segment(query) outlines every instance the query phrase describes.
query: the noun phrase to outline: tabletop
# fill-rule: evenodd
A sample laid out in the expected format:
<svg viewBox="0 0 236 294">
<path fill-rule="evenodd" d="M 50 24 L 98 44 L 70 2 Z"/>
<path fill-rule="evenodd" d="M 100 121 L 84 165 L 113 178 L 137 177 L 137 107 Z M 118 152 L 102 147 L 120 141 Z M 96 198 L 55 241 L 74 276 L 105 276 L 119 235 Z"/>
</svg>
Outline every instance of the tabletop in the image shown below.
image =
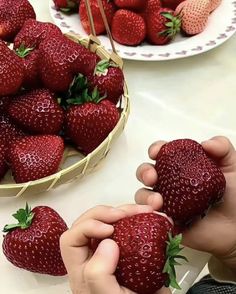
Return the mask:
<svg viewBox="0 0 236 294">
<path fill-rule="evenodd" d="M 96 171 L 78 181 L 64 185 L 52 191 L 38 195 L 32 195 L 22 198 L 13 199 L 7 198 L 0 199 L 0 227 L 12 220 L 10 215 L 20 207 L 24 207 L 26 201 L 33 207 L 39 205 L 47 205 L 57 210 L 69 226 L 84 211 L 98 204 L 115 205 L 134 202 L 134 193 L 141 186 L 135 177 L 136 168 L 141 162 L 148 161 L 147 150 L 149 145 L 154 141 L 160 139 L 167 140 L 181 138 L 191 138 L 200 141 L 216 135 L 224 135 L 229 137 L 234 144 L 236 144 L 236 117 L 235 113 L 236 101 L 235 97 L 236 89 L 235 77 L 236 65 L 235 57 L 236 47 L 236 35 L 219 47 L 206 53 L 196 56 L 178 60 L 158 62 L 124 61 L 124 69 L 131 100 L 131 114 L 125 131 L 113 146 L 106 159 Z M 66 277 L 58 278 L 36 274 L 20 270 L 8 263 L 0 250 L 0 270 L 1 292 L 13 294 L 35 294 L 44 292 L 48 294 L 70 293 Z M 178 276 L 182 289 L 173 293 L 184 294 L 196 278 L 208 260 L 208 255 L 189 249 L 185 249 L 186 254 L 189 259 L 189 264 L 181 267 L 178 271 Z M 52 21 L 49 14 L 47 1 L 30 0 L 36 11 L 38 21 Z M 2 235 L 0 240 L 2 244 Z"/>
</svg>

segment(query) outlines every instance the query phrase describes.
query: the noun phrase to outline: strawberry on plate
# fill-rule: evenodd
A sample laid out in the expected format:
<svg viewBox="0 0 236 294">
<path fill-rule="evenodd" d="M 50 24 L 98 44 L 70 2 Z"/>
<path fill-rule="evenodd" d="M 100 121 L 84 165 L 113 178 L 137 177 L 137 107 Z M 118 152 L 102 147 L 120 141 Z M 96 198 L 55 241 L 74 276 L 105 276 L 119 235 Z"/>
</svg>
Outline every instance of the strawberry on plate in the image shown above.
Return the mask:
<svg viewBox="0 0 236 294">
<path fill-rule="evenodd" d="M 5 235 L 2 243 L 3 252 L 7 259 L 15 266 L 32 272 L 57 276 L 61 276 L 66 275 L 66 270 L 62 260 L 59 244 L 60 235 L 68 229 L 66 224 L 57 212 L 51 208 L 46 206 L 38 206 L 31 210 L 27 203 L 25 209 L 19 209 L 13 216 L 18 222 L 18 224 L 6 225 L 4 228 Z"/>
<path fill-rule="evenodd" d="M 222 0 L 211 0 L 210 3 L 210 12 L 214 11 L 217 7 L 218 9 L 218 7 L 222 2 Z"/>
<path fill-rule="evenodd" d="M 99 94 L 96 88 L 95 88 L 91 96 L 88 93 L 87 89 L 85 89 L 82 95 L 79 99 L 72 99 L 68 100 L 68 102 L 75 105 L 72 106 L 67 110 L 65 118 L 66 130 L 66 134 L 76 145 L 80 149 L 86 154 L 91 152 L 100 145 L 109 134 L 113 130 L 116 125 L 118 121 L 120 116 L 119 112 L 114 103 L 106 99 L 100 98 Z"/>
<path fill-rule="evenodd" d="M 129 10 L 123 9 L 119 9 L 115 14 L 112 21 L 111 31 L 113 36 L 114 40 L 121 44 L 125 45 L 129 45 L 133 46 L 138 45 L 144 40 L 146 33 L 146 25 L 144 20 L 142 16 L 136 13 Z"/>
<path fill-rule="evenodd" d="M 24 93 L 20 95 L 16 95 L 8 108 L 8 114 L 15 123 L 19 126 L 25 130 L 30 133 L 41 134 L 58 134 L 62 127 L 63 122 L 64 118 L 64 114 L 63 110 L 57 102 L 55 94 L 44 88 L 24 92 Z"/>
<path fill-rule="evenodd" d="M 180 30 L 181 22 L 180 18 L 176 16 L 174 16 L 174 11 L 171 10 L 167 8 L 161 8 L 161 9 L 155 12 L 151 13 L 150 12 L 146 18 L 147 32 L 147 38 L 150 43 L 157 45 L 163 45 L 169 43 L 176 35 Z"/>
<path fill-rule="evenodd" d="M 77 11 L 78 9 L 78 7 L 80 0 L 53 0 L 55 5 L 57 9 L 62 10 L 60 11 L 68 13 L 70 12 Z"/>
<path fill-rule="evenodd" d="M 147 0 L 146 9 L 145 7 L 144 13 L 147 17 L 149 13 L 153 13 L 157 11 L 161 8 L 161 0 Z"/>
<path fill-rule="evenodd" d="M 93 16 L 95 31 L 97 35 L 104 33 L 106 31 L 105 27 L 99 7 L 98 2 L 97 0 L 90 0 L 90 4 L 92 16 Z M 86 33 L 89 34 L 91 33 L 91 30 L 87 13 L 86 7 L 85 0 L 81 0 L 79 8 L 79 14 L 81 23 Z M 110 25 L 115 12 L 115 7 L 113 2 L 109 0 L 102 0 L 103 7 L 107 18 L 108 24 Z"/>
<path fill-rule="evenodd" d="M 10 148 L 9 153 L 10 166 L 16 183 L 21 183 L 36 180 L 53 174 L 57 172 L 63 156 L 64 148 L 64 143 L 61 137 L 53 135 L 39 135 L 37 136 L 29 136 L 19 139 L 12 144 Z"/>
<path fill-rule="evenodd" d="M 172 217 L 175 222 L 182 224 L 189 223 L 195 218 L 204 214 L 209 207 L 221 199 L 224 193 L 226 182 L 223 174 L 212 159 L 208 157 L 201 145 L 193 140 L 187 139 L 180 139 L 164 144 L 157 156 L 155 166 L 158 176 L 158 181 L 153 189 L 160 193 L 163 197 L 164 202 L 163 206 L 163 210 L 168 216 Z"/>
<path fill-rule="evenodd" d="M 30 18 L 34 18 L 35 20 L 36 16 L 33 8 L 31 5 L 28 0 L 1 0 L 0 3 L 0 39 L 2 39 L 8 41 L 12 41 L 15 36 L 20 30 L 26 20 Z"/>
<path fill-rule="evenodd" d="M 3 96 L 14 94 L 20 89 L 23 82 L 24 74 L 24 66 L 22 61 L 20 57 L 17 56 L 14 52 L 15 51 L 10 50 L 4 42 L 0 40 L 0 97 Z"/>
<path fill-rule="evenodd" d="M 171 237 L 171 233 L 173 226 L 166 217 L 155 213 L 142 213 L 133 216 L 124 218 L 113 224 L 114 232 L 110 238 L 112 239 L 118 244 L 120 253 L 118 265 L 115 274 L 119 284 L 129 289 L 135 293 L 146 294 L 152 294 L 154 293 L 165 285 L 180 289 L 176 281 L 176 277 L 174 265 L 179 264 L 174 260 L 177 258 L 187 259 L 185 257 L 178 255 L 182 248 L 180 249 L 181 235 L 179 235 L 174 238 Z M 94 252 L 100 240 L 91 240 L 91 246 Z"/>
<path fill-rule="evenodd" d="M 120 8 L 123 8 L 131 10 L 140 10 L 144 9 L 146 5 L 148 0 L 114 0 L 115 5 Z"/>
<path fill-rule="evenodd" d="M 124 77 L 123 72 L 119 67 L 107 60 L 101 60 L 101 61 L 97 63 L 94 73 L 88 76 L 88 81 L 90 88 L 90 90 L 93 90 L 96 86 L 101 96 L 105 95 L 107 99 L 111 101 L 115 104 L 118 102 L 121 96 L 124 92 Z"/>
<path fill-rule="evenodd" d="M 182 2 L 186 0 L 160 0 L 161 2 L 162 7 L 169 8 L 173 10 L 175 10 L 178 5 Z"/>
<path fill-rule="evenodd" d="M 8 168 L 6 162 L 7 147 L 4 140 L 3 139 L 2 141 L 0 137 L 0 179 L 2 179 L 4 176 Z"/>
</svg>

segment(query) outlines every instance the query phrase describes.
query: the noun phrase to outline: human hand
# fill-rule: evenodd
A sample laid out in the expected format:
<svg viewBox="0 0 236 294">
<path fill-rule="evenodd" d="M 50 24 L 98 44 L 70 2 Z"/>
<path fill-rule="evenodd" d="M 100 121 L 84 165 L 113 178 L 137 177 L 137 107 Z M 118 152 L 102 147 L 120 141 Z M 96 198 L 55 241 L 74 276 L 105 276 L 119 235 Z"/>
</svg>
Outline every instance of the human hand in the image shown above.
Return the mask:
<svg viewBox="0 0 236 294">
<path fill-rule="evenodd" d="M 236 271 L 236 193 L 236 152 L 230 141 L 224 137 L 215 137 L 202 143 L 203 148 L 209 156 L 215 160 L 222 171 L 226 179 L 226 189 L 222 202 L 212 207 L 204 218 L 198 220 L 192 224 L 190 228 L 186 229 L 183 234 L 183 244 L 191 248 L 211 253 L 232 269 Z M 140 204 L 147 204 L 152 206 L 154 210 L 159 210 L 163 203 L 161 195 L 147 188 L 143 188 L 138 190 L 135 196 L 136 202 Z M 144 162 L 137 170 L 137 177 L 146 187 L 153 187 L 158 180 L 156 171 L 153 165 Z M 150 146 L 149 151 L 149 157 L 153 160 L 155 160 L 162 145 L 167 142 L 159 141 Z"/>
<path fill-rule="evenodd" d="M 127 205 L 116 208 L 105 206 L 98 206 L 89 210 L 79 217 L 68 231 L 65 232 L 61 237 L 60 242 L 61 252 L 68 274 L 71 287 L 73 294 L 130 294 L 135 293 L 119 285 L 114 274 L 119 260 L 119 250 L 118 245 L 112 240 L 103 238 L 107 238 L 112 234 L 114 229 L 111 224 L 123 218 L 137 214 L 151 212 L 154 210 L 150 206 L 140 205 Z M 88 246 L 91 238 L 92 238 L 105 239 L 100 243 L 97 249 L 93 255 Z M 170 293 L 168 289 L 164 288 L 155 294 L 166 294 Z"/>
</svg>

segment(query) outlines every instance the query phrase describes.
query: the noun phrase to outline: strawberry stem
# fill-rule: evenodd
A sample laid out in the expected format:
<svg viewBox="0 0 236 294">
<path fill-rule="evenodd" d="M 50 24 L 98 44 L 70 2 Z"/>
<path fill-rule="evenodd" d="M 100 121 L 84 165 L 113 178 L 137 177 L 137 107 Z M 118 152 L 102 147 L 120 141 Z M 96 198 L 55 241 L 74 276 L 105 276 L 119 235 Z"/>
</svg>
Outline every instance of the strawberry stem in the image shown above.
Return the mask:
<svg viewBox="0 0 236 294">
<path fill-rule="evenodd" d="M 164 267 L 163 272 L 168 274 L 168 279 L 166 283 L 166 287 L 172 286 L 172 287 L 177 289 L 181 289 L 176 280 L 176 276 L 175 265 L 181 265 L 174 259 L 180 259 L 184 260 L 188 262 L 187 258 L 178 254 L 183 248 L 184 247 L 180 247 L 180 246 L 182 239 L 182 235 L 180 234 L 174 237 L 171 236 L 173 235 L 169 232 L 168 234 L 169 240 L 167 243 L 166 253 L 167 259 Z"/>
<path fill-rule="evenodd" d="M 169 21 L 165 23 L 165 25 L 167 28 L 167 29 L 159 33 L 159 35 L 166 36 L 173 39 L 180 30 L 181 26 L 181 19 L 177 16 L 175 16 L 168 12 L 162 12 L 161 15 L 163 15 Z"/>
<path fill-rule="evenodd" d="M 30 227 L 31 224 L 34 217 L 34 213 L 32 212 L 30 206 L 29 208 L 28 203 L 26 203 L 26 205 L 25 209 L 19 209 L 13 216 L 17 221 L 18 219 L 18 224 L 14 224 L 6 225 L 5 226 L 3 230 L 3 232 L 8 232 L 16 228 L 26 229 L 26 228 Z"/>
<path fill-rule="evenodd" d="M 19 48 L 16 49 L 16 53 L 19 57 L 24 58 L 28 55 L 29 55 L 30 52 L 34 50 L 34 48 L 26 48 L 24 44 L 25 43 L 22 43 Z"/>
<path fill-rule="evenodd" d="M 100 75 L 104 74 L 109 67 L 117 67 L 119 66 L 112 62 L 110 62 L 110 61 L 106 59 L 103 59 L 99 61 L 96 66 L 94 71 L 94 75 Z"/>
</svg>

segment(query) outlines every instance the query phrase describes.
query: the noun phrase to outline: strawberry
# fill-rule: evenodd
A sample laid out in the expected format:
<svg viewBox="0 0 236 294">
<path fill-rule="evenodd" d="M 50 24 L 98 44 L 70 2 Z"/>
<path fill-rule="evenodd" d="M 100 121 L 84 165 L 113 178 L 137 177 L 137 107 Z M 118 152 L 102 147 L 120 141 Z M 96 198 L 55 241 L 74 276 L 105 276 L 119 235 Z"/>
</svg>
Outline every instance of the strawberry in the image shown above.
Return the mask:
<svg viewBox="0 0 236 294">
<path fill-rule="evenodd" d="M 147 38 L 150 43 L 158 45 L 163 45 L 169 43 L 175 36 L 180 30 L 181 21 L 178 17 L 174 16 L 174 12 L 171 10 L 166 8 L 162 8 L 156 12 L 150 13 L 146 19 L 147 29 Z"/>
<path fill-rule="evenodd" d="M 113 18 L 112 23 L 111 29 L 114 40 L 121 44 L 126 45 L 134 45 L 132 46 L 138 45 L 144 40 L 146 33 L 146 26 L 143 17 L 136 13 L 128 10 L 123 9 L 119 9 L 115 14 Z"/>
<path fill-rule="evenodd" d="M 7 146 L 7 147 L 19 138 L 23 137 L 25 135 L 24 132 L 15 125 L 6 114 L 1 114 L 0 117 L 0 141 L 4 141 Z"/>
<path fill-rule="evenodd" d="M 4 176 L 7 170 L 6 157 L 7 152 L 7 148 L 6 145 L 4 141 L 0 139 L 0 178 L 1 180 Z"/>
<path fill-rule="evenodd" d="M 25 209 L 20 209 L 12 216 L 19 222 L 18 224 L 6 225 L 3 230 L 6 234 L 4 237 L 2 246 L 4 255 L 14 265 L 29 271 L 56 276 L 62 276 L 66 274 L 66 271 L 61 256 L 59 244 L 60 235 L 68 229 L 66 224 L 57 212 L 51 208 L 46 206 L 38 206 L 31 210 L 27 203 Z"/>
<path fill-rule="evenodd" d="M 13 144 L 11 146 L 9 152 L 10 164 L 15 181 L 18 183 L 26 182 L 36 180 L 53 174 L 57 172 L 62 158 L 64 149 L 64 145 L 63 141 L 60 137 L 52 135 L 40 135 L 38 136 L 30 136 L 19 139 Z"/>
<path fill-rule="evenodd" d="M 97 35 L 104 33 L 106 31 L 105 27 L 100 11 L 97 0 L 90 0 L 90 4 L 92 16 L 94 21 L 95 31 Z M 86 2 L 85 0 L 81 0 L 79 8 L 79 14 L 81 23 L 84 29 L 87 34 L 90 34 L 91 32 L 86 6 Z M 108 24 L 110 25 L 115 12 L 115 7 L 113 2 L 109 0 L 102 0 L 103 7 L 107 18 Z"/>
<path fill-rule="evenodd" d="M 4 42 L 0 40 L 0 97 L 3 96 L 14 94 L 19 90 L 23 82 L 24 70 L 24 66 L 22 60 L 11 50 L 10 50 Z"/>
<path fill-rule="evenodd" d="M 142 213 L 133 216 L 124 218 L 113 224 L 114 231 L 111 237 L 119 246 L 120 255 L 118 265 L 115 274 L 119 284 L 137 293 L 148 294 L 152 294 L 165 285 L 174 287 L 180 289 L 176 281 L 176 276 L 174 266 L 176 263 L 175 258 L 181 258 L 186 260 L 186 258 L 177 254 L 183 249 L 179 247 L 181 240 L 181 235 L 176 236 L 173 240 L 171 236 L 171 231 L 173 227 L 166 217 L 160 215 L 155 213 Z M 91 240 L 91 245 L 93 252 L 99 242 L 99 240 Z"/>
<path fill-rule="evenodd" d="M 33 50 L 32 48 L 25 48 L 22 44 L 17 50 L 16 48 L 16 52 L 19 57 L 23 58 L 24 68 L 24 72 L 23 87 L 26 88 L 36 88 L 40 86 L 40 79 L 38 67 L 39 67 L 39 57 L 40 59 L 39 50 L 37 49 Z"/>
<path fill-rule="evenodd" d="M 115 5 L 120 8 L 130 9 L 131 10 L 140 10 L 144 9 L 147 3 L 147 0 L 114 0 Z"/>
<path fill-rule="evenodd" d="M 211 13 L 213 11 L 217 8 L 218 8 L 218 7 L 222 2 L 222 0 L 211 0 L 210 5 L 210 9 L 209 7 Z"/>
<path fill-rule="evenodd" d="M 115 105 L 110 101 L 105 99 L 101 100 L 98 93 L 96 87 L 93 92 L 91 98 L 87 93 L 87 89 L 83 94 L 83 101 L 75 99 L 71 99 L 70 104 L 79 104 L 70 107 L 67 111 L 65 119 L 66 127 L 66 134 L 76 145 L 80 149 L 86 154 L 91 152 L 100 145 L 109 134 L 113 130 L 117 123 L 119 119 L 119 113 Z"/>
<path fill-rule="evenodd" d="M 12 97 L 8 96 L 2 96 L 4 97 L 0 97 L 0 114 L 1 114 L 5 113 L 8 108 L 9 105 L 11 101 Z"/>
<path fill-rule="evenodd" d="M 63 12 L 67 12 L 65 13 L 76 11 L 78 11 L 79 0 L 53 0 L 55 5 L 57 9 L 61 10 Z"/>
<path fill-rule="evenodd" d="M 11 103 L 8 109 L 8 113 L 11 118 L 16 124 L 20 126 L 24 129 L 31 133 L 42 134 L 58 134 L 62 127 L 64 115 L 62 108 L 59 105 L 56 100 L 55 94 L 51 92 L 47 89 L 42 88 L 40 89 L 32 90 L 16 96 Z"/>
<path fill-rule="evenodd" d="M 88 82 L 90 85 L 90 89 L 93 90 L 96 86 L 101 96 L 105 95 L 107 99 L 111 101 L 115 104 L 118 102 L 121 96 L 124 92 L 124 76 L 122 70 L 114 64 L 113 64 L 107 60 L 101 60 L 97 65 L 93 74 L 88 76 Z"/>
<path fill-rule="evenodd" d="M 1 0 L 0 3 L 0 38 L 7 41 L 12 41 L 15 36 L 20 30 L 26 20 L 30 18 L 34 18 L 35 20 L 36 16 L 33 8 L 31 5 L 28 0 Z"/>
<path fill-rule="evenodd" d="M 34 19 L 30 19 L 26 20 L 22 28 L 18 34 L 16 36 L 14 40 L 14 49 L 16 49 L 20 48 L 23 44 L 25 48 L 30 48 L 34 49 L 35 48 L 37 49 L 42 41 L 47 38 L 50 37 L 57 36 L 61 36 L 62 34 L 60 29 L 55 25 L 51 23 L 44 22 L 40 22 Z"/>
<path fill-rule="evenodd" d="M 210 1 L 212 0 L 188 0 L 179 4 L 179 5 L 176 9 L 176 13 L 180 16 L 181 20 L 181 27 L 184 32 L 189 35 L 193 35 L 201 33 L 206 27 L 208 20 L 210 12 Z"/>
<path fill-rule="evenodd" d="M 168 143 L 163 146 L 157 156 L 155 166 L 158 176 L 158 181 L 153 189 L 162 194 L 164 200 L 163 211 L 178 223 L 182 224 L 190 222 L 196 217 L 203 215 L 206 210 L 212 205 L 221 199 L 224 193 L 226 182 L 223 174 L 213 161 L 211 158 L 209 158 L 200 144 L 190 139 L 179 139 Z"/>
<path fill-rule="evenodd" d="M 161 0 L 161 3 L 162 7 L 169 8 L 172 10 L 175 10 L 178 5 L 185 0 Z"/>
<path fill-rule="evenodd" d="M 97 55 L 91 52 L 86 48 L 62 35 L 60 36 L 56 36 L 46 39 L 41 43 L 39 47 L 40 53 L 40 58 L 39 69 L 41 74 L 41 78 L 43 83 L 45 87 L 55 92 L 63 92 L 68 90 L 71 83 L 72 83 L 73 79 L 76 74 L 81 73 L 87 75 L 93 72 L 97 61 Z"/>
<path fill-rule="evenodd" d="M 161 7 L 161 0 L 147 0 L 146 9 L 145 7 L 144 13 L 147 17 L 149 13 L 154 13 L 154 12 L 159 10 Z"/>
</svg>

